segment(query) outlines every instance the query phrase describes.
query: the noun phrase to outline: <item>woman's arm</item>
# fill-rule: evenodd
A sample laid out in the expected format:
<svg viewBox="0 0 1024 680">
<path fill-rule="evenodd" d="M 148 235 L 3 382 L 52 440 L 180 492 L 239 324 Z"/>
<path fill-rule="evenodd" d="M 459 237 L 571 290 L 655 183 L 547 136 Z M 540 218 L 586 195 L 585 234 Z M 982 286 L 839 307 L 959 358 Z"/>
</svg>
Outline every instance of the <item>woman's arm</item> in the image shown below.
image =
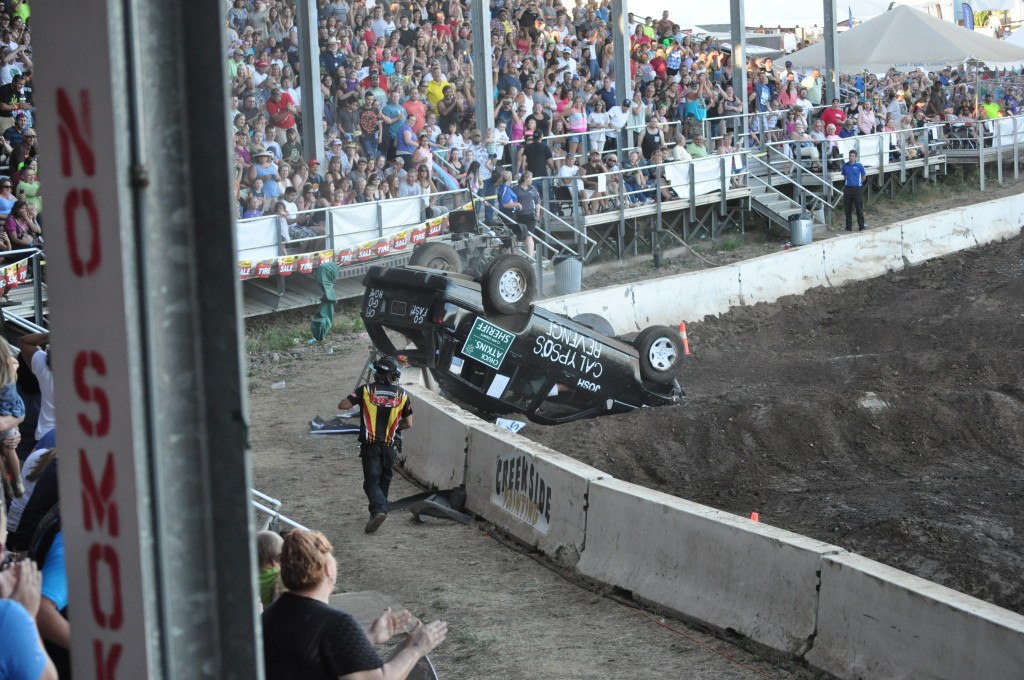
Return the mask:
<svg viewBox="0 0 1024 680">
<path fill-rule="evenodd" d="M 407 644 L 400 652 L 378 669 L 359 672 L 342 676 L 340 680 L 405 680 L 420 658 L 427 655 L 445 639 L 447 632 L 447 623 L 442 621 L 436 621 L 425 625 L 421 623 L 410 634 Z"/>
</svg>

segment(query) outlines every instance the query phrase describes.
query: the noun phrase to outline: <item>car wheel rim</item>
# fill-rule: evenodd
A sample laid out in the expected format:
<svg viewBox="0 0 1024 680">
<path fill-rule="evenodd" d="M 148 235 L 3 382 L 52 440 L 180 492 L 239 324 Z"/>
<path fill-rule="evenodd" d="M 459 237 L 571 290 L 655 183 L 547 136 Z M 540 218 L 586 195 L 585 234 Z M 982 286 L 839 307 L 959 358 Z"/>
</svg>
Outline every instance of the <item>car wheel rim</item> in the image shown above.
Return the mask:
<svg viewBox="0 0 1024 680">
<path fill-rule="evenodd" d="M 677 356 L 676 350 L 674 345 L 670 339 L 662 337 L 656 340 L 651 344 L 648 355 L 649 361 L 652 367 L 656 370 L 662 372 L 669 370 L 675 363 Z"/>
<path fill-rule="evenodd" d="M 429 262 L 428 267 L 431 268 L 444 271 L 454 271 L 454 268 L 448 260 L 444 258 L 439 258 L 434 259 Z"/>
<path fill-rule="evenodd" d="M 512 303 L 517 302 L 523 298 L 525 294 L 525 279 L 519 271 L 513 269 L 505 272 L 501 275 L 498 281 L 498 288 L 500 296 L 505 302 Z"/>
</svg>

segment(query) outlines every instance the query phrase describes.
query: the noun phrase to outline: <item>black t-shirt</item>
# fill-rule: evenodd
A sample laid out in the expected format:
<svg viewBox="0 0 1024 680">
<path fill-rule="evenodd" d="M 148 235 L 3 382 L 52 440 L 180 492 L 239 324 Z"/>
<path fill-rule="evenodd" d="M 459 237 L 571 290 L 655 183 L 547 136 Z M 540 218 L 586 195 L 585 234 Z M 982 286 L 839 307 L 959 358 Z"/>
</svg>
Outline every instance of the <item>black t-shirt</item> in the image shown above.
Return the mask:
<svg viewBox="0 0 1024 680">
<path fill-rule="evenodd" d="M 265 670 L 267 680 L 336 680 L 341 676 L 382 667 L 382 662 L 366 635 L 352 616 L 314 599 L 285 592 L 262 613 Z"/>
<path fill-rule="evenodd" d="M 399 28 L 399 44 L 404 47 L 409 47 L 414 45 L 417 39 L 419 31 L 410 27 L 411 28 L 405 29 Z"/>
<path fill-rule="evenodd" d="M 527 29 L 530 34 L 533 35 L 537 33 L 536 22 L 538 18 L 538 14 L 537 14 L 531 10 L 527 9 L 520 15 L 519 22 L 519 26 Z"/>
<path fill-rule="evenodd" d="M 551 116 L 542 113 L 540 116 L 531 113 L 524 121 L 524 126 L 530 120 L 532 119 L 536 121 L 536 133 L 542 136 L 548 136 L 550 132 L 551 122 Z"/>
<path fill-rule="evenodd" d="M 539 141 L 526 143 L 523 150 L 527 169 L 536 177 L 545 177 L 549 175 L 547 161 L 552 158 L 552 153 L 548 145 Z"/>
<path fill-rule="evenodd" d="M 12 82 L 0 87 L 0 99 L 3 103 L 12 105 L 17 104 L 22 101 L 28 101 L 27 93 L 24 90 L 20 91 L 16 90 Z M 0 110 L 0 117 L 13 118 L 17 111 L 4 110 Z"/>
</svg>

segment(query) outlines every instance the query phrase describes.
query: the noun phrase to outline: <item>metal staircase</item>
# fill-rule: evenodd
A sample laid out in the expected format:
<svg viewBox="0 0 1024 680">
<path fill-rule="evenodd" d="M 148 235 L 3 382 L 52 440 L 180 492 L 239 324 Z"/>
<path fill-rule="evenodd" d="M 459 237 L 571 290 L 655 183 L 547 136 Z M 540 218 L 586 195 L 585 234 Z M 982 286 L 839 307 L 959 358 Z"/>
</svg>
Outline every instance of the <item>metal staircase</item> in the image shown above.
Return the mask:
<svg viewBox="0 0 1024 680">
<path fill-rule="evenodd" d="M 792 160 L 772 148 L 766 156 L 750 154 L 749 179 L 751 209 L 768 219 L 770 223 L 788 231 L 791 217 L 807 211 L 811 214 L 816 229 L 830 229 L 827 214 L 835 208 L 842 195 L 834 186 L 817 176 L 805 171 Z M 790 165 L 797 170 L 797 175 L 807 179 L 815 178 L 813 182 L 801 182 L 783 169 Z"/>
</svg>

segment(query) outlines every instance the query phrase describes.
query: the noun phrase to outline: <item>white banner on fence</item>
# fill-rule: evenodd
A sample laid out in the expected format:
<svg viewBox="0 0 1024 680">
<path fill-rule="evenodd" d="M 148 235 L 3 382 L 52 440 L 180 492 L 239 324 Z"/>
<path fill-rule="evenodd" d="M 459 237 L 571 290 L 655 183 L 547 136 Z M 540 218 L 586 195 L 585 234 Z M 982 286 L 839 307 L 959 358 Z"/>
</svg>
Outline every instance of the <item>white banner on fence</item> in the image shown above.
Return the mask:
<svg viewBox="0 0 1024 680">
<path fill-rule="evenodd" d="M 721 190 L 722 180 L 722 157 L 711 156 L 706 158 L 697 159 L 692 162 L 692 166 L 694 175 L 695 195 L 702 195 Z"/>
<path fill-rule="evenodd" d="M 278 242 L 279 217 L 267 216 L 244 221 L 236 221 L 236 238 L 238 254 L 237 259 L 257 261 L 275 258 L 279 255 Z"/>
<path fill-rule="evenodd" d="M 342 248 L 364 242 L 379 237 L 377 203 L 366 203 L 333 208 L 329 212 L 329 221 L 334 236 L 335 248 Z"/>
</svg>

